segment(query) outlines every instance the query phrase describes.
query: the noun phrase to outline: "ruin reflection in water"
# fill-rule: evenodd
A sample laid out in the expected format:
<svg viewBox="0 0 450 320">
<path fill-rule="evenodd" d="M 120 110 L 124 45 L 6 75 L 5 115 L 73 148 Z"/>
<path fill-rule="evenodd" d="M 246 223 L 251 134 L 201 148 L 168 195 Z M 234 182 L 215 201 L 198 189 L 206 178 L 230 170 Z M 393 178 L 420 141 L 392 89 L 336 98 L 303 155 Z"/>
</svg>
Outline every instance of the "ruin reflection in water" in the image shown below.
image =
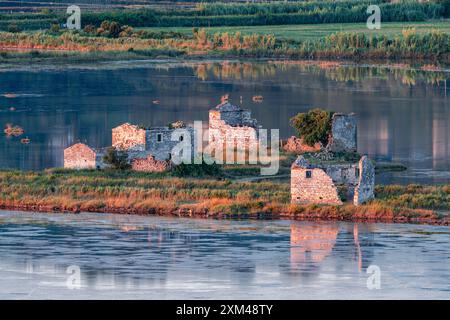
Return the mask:
<svg viewBox="0 0 450 320">
<path fill-rule="evenodd" d="M 0 168 L 40 169 L 62 165 L 63 149 L 79 141 L 86 142 L 94 147 L 111 145 L 111 129 L 125 122 L 154 126 L 161 126 L 179 119 L 188 121 L 208 119 L 208 110 L 219 102 L 219 97 L 226 93 L 236 102 L 241 101 L 264 128 L 279 128 L 282 139 L 295 133 L 288 123 L 289 117 L 314 107 L 320 107 L 345 113 L 354 112 L 358 115 L 358 144 L 360 153 L 366 153 L 373 159 L 402 162 L 409 167 L 409 171 L 379 176 L 377 182 L 422 183 L 441 183 L 450 181 L 450 122 L 449 95 L 444 84 L 450 72 L 426 72 L 421 70 L 362 66 L 339 66 L 299 64 L 228 62 L 218 63 L 192 63 L 143 62 L 139 63 L 110 63 L 98 66 L 55 67 L 30 69 L 22 68 L 3 70 L 0 74 L 0 122 L 3 127 L 8 123 L 21 126 L 30 140 L 30 144 L 20 144 L 20 138 L 0 136 Z M 6 93 L 15 93 L 15 98 L 5 96 Z"/>
<path fill-rule="evenodd" d="M 83 213 L 79 215 L 26 213 L 0 211 L 0 298 L 8 299 L 27 298 L 126 298 L 166 299 L 185 298 L 287 298 L 449 298 L 450 240 L 448 228 L 417 225 L 403 225 L 276 221 L 239 221 L 184 219 Z M 367 267 L 374 264 L 381 269 L 381 290 L 367 290 Z M 81 289 L 67 288 L 69 266 L 79 266 L 81 273 Z"/>
</svg>

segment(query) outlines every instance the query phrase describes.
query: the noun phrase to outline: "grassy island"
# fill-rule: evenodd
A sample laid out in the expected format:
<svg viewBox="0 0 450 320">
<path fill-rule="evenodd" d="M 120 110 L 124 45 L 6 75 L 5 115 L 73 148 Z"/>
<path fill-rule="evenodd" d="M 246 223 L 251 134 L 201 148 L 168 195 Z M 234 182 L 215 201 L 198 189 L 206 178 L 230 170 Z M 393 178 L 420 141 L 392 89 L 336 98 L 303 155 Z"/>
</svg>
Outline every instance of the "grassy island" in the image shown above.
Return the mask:
<svg viewBox="0 0 450 320">
<path fill-rule="evenodd" d="M 351 204 L 345 204 L 341 206 L 317 205 L 290 205 L 289 165 L 292 159 L 284 154 L 280 172 L 277 176 L 263 178 L 254 174 L 260 170 L 257 166 L 241 165 L 225 165 L 204 173 L 200 170 L 189 170 L 189 166 L 183 170 L 161 173 L 142 173 L 125 170 L 80 170 L 54 169 L 37 172 L 29 172 L 6 170 L 0 172 L 0 208 L 5 209 L 51 212 L 104 212 L 126 214 L 144 214 L 214 218 L 254 218 L 265 219 L 284 218 L 304 220 L 328 220 L 426 223 L 445 225 L 450 225 L 450 185 L 429 186 L 417 185 L 399 186 L 401 185 L 376 185 L 376 199 L 364 205 L 356 207 Z"/>
</svg>

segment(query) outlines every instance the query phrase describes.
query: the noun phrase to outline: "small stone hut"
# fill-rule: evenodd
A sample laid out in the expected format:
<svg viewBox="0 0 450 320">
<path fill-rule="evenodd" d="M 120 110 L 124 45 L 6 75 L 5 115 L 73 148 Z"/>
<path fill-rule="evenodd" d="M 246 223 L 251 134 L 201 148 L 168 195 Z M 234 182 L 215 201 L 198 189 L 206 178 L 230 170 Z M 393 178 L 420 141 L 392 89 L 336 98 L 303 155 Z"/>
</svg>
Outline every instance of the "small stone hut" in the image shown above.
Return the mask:
<svg viewBox="0 0 450 320">
<path fill-rule="evenodd" d="M 102 149 L 96 149 L 89 146 L 83 143 L 77 143 L 69 147 L 64 150 L 64 167 L 74 169 L 100 169 L 105 167 L 103 160 L 104 153 Z"/>
</svg>

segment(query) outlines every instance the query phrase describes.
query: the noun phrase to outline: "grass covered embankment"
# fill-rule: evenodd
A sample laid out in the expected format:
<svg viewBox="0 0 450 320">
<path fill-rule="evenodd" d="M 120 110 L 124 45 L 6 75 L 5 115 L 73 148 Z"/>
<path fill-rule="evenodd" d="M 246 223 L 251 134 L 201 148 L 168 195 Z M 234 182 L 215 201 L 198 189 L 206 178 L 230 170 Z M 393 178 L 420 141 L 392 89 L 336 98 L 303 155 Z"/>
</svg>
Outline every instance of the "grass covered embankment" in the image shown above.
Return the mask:
<svg viewBox="0 0 450 320">
<path fill-rule="evenodd" d="M 450 185 L 438 186 L 376 186 L 376 199 L 369 203 L 358 207 L 348 204 L 342 206 L 290 205 L 290 187 L 288 179 L 247 182 L 241 178 L 247 174 L 254 175 L 256 168 L 247 168 L 243 171 L 231 165 L 212 176 L 178 177 L 173 173 L 141 173 L 129 171 L 108 170 L 104 171 L 87 170 L 77 171 L 57 169 L 40 172 L 0 171 L 0 208 L 5 209 L 52 212 L 78 212 L 82 211 L 130 214 L 152 214 L 174 216 L 233 218 L 280 218 L 322 220 L 403 222 L 413 222 L 449 225 L 450 197 Z M 283 168 L 281 174 L 286 173 Z"/>
</svg>

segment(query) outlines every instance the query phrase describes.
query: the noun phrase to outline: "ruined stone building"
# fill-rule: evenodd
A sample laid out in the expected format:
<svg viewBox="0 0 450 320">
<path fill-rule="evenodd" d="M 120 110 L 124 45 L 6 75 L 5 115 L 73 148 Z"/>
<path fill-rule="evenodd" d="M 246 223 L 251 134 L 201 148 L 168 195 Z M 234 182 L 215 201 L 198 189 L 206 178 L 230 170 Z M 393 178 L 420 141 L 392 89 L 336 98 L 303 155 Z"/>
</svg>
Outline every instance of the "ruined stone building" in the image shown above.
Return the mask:
<svg viewBox="0 0 450 320">
<path fill-rule="evenodd" d="M 193 128 L 183 125 L 175 127 L 171 127 L 167 126 L 163 127 L 157 127 L 143 128 L 133 124 L 125 123 L 112 129 L 112 146 L 119 150 L 127 151 L 133 157 L 135 157 L 134 152 L 140 156 L 148 154 L 153 156 L 154 159 L 160 161 L 171 159 L 171 152 L 174 146 L 184 139 L 184 135 L 177 140 L 172 141 L 172 135 L 176 129 L 185 129 L 187 134 L 190 135 L 191 144 L 193 144 L 194 138 L 194 133 Z"/>
<path fill-rule="evenodd" d="M 333 161 L 319 161 L 308 159 L 301 155 L 296 160 L 291 167 L 291 202 L 299 204 L 322 204 L 341 205 L 345 201 L 352 201 L 356 206 L 374 198 L 375 174 L 374 166 L 367 156 L 362 156 L 358 163 L 352 163 Z"/>
<path fill-rule="evenodd" d="M 105 167 L 103 160 L 104 153 L 102 149 L 98 149 L 90 147 L 88 145 L 81 143 L 77 143 L 69 147 L 64 150 L 64 167 L 74 169 L 100 169 Z"/>
<path fill-rule="evenodd" d="M 143 128 L 133 124 L 125 123 L 112 129 L 112 146 L 118 150 L 127 152 L 129 162 L 133 171 L 166 171 L 172 167 L 171 158 L 171 152 L 174 146 L 184 139 L 184 135 L 191 135 L 191 153 L 193 156 L 193 128 L 182 125 L 179 123 L 175 126 Z M 102 160 L 106 149 L 95 149 L 80 143 L 69 147 L 64 150 L 64 167 L 76 169 L 100 169 L 107 166 Z M 172 141 L 172 133 L 177 129 L 185 129 L 175 141 Z"/>
<path fill-rule="evenodd" d="M 256 119 L 251 118 L 251 112 L 233 104 L 227 101 L 225 101 L 209 111 L 209 144 L 212 146 L 226 145 L 227 147 L 232 146 L 241 147 L 247 150 L 252 143 L 258 143 L 258 129 L 261 127 L 257 125 Z"/>
<path fill-rule="evenodd" d="M 355 113 L 348 114 L 336 113 L 332 115 L 331 131 L 327 146 L 317 146 L 311 150 L 300 146 L 301 152 L 305 154 L 298 157 L 291 167 L 291 202 L 301 204 L 326 204 L 339 205 L 346 201 L 352 201 L 356 206 L 374 198 L 375 172 L 374 166 L 367 156 L 362 156 L 357 163 L 350 162 L 334 155 L 341 153 L 354 154 L 357 150 L 357 123 Z M 291 141 L 291 145 L 299 141 Z M 314 152 L 309 154 L 304 152 Z"/>
</svg>

